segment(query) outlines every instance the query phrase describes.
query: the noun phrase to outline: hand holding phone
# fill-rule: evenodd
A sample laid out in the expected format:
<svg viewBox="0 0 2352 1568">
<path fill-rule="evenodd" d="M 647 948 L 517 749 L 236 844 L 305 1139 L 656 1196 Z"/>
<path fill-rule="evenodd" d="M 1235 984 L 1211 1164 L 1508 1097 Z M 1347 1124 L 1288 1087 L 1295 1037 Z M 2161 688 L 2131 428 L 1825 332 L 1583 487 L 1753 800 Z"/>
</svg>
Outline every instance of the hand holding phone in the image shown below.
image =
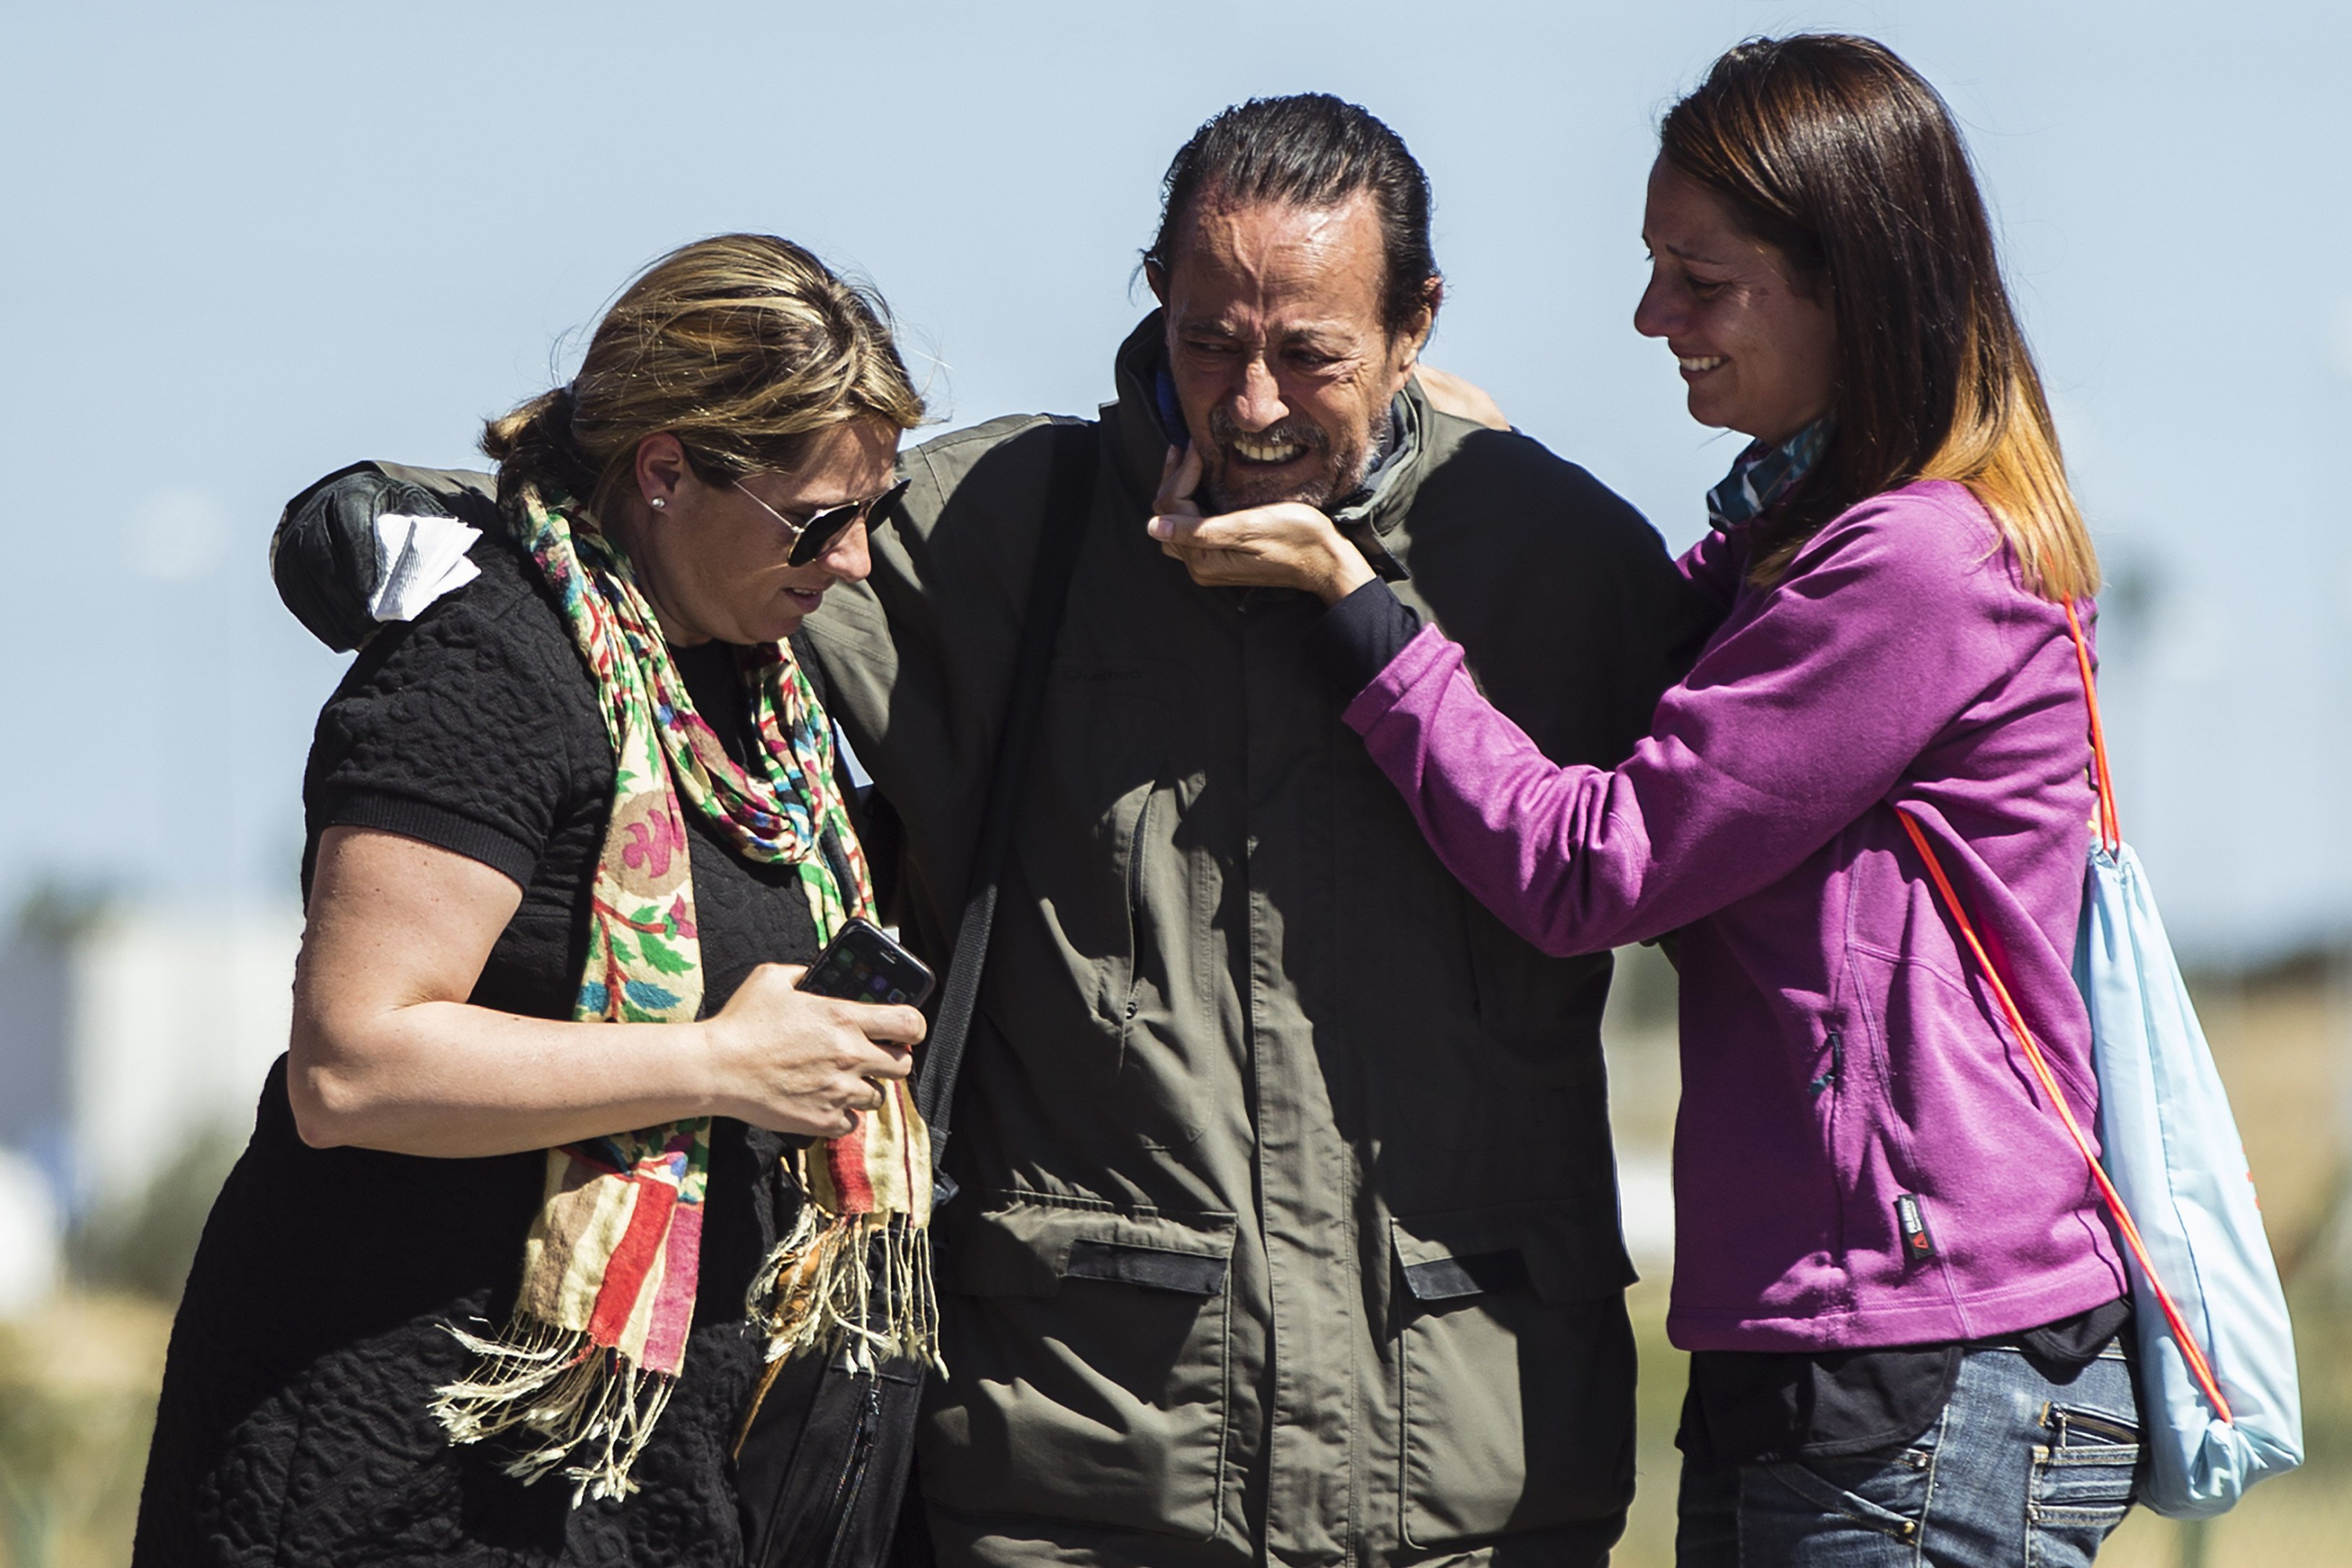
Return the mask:
<svg viewBox="0 0 2352 1568">
<path fill-rule="evenodd" d="M 818 1138 L 840 1137 L 856 1126 L 859 1115 L 883 1103 L 886 1080 L 910 1076 L 913 1047 L 924 1037 L 927 1022 L 914 1005 L 929 989 L 929 973 L 877 928 L 857 921 L 865 930 L 845 929 L 808 969 L 766 963 L 756 966 L 719 1011 L 700 1024 L 717 1072 L 710 1111 L 782 1132 Z"/>
</svg>

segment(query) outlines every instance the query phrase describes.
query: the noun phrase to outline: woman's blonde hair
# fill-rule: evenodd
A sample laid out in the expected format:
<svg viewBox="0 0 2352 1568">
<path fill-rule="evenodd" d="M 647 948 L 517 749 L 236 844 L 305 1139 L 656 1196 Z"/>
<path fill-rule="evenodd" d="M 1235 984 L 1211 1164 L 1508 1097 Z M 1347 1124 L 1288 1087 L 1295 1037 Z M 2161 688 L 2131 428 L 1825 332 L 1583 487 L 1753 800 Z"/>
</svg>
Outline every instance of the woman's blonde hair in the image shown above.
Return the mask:
<svg viewBox="0 0 2352 1568">
<path fill-rule="evenodd" d="M 772 236 L 730 234 L 689 243 L 655 261 L 634 279 L 599 321 L 573 382 L 487 422 L 480 447 L 499 465 L 500 494 L 509 496 L 524 482 L 560 488 L 599 510 L 627 483 L 640 442 L 661 432 L 676 436 L 698 479 L 723 486 L 755 471 L 793 469 L 823 431 L 866 419 L 903 431 L 919 424 L 925 409 L 892 339 L 887 308 L 875 290 L 845 281 L 798 245 Z"/>
<path fill-rule="evenodd" d="M 1780 251 L 1801 283 L 1829 289 L 1837 336 L 1836 429 L 1813 472 L 1758 523 L 1755 582 L 1776 583 L 1804 542 L 1846 506 L 1914 480 L 1941 479 L 1964 483 L 1991 512 L 2032 592 L 2058 603 L 2091 596 L 2100 581 L 2095 552 L 2069 486 L 2042 384 L 2000 275 L 1991 229 L 1967 153 L 1947 107 L 1932 87 L 1882 44 L 1850 36 L 1811 35 L 1744 42 L 1717 59 L 1702 86 L 1670 109 L 1660 129 L 1664 162 L 1726 201 L 1748 232 Z"/>
</svg>

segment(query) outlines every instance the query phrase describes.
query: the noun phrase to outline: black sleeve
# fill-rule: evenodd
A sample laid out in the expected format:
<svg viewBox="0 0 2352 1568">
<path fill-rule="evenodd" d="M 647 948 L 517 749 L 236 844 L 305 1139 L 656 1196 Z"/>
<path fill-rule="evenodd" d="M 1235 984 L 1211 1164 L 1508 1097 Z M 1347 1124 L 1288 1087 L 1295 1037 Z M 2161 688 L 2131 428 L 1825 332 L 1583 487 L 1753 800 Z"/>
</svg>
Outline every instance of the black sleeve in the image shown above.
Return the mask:
<svg viewBox="0 0 2352 1568">
<path fill-rule="evenodd" d="M 1683 677 L 1725 611 L 1685 580 L 1659 534 L 1639 511 L 1581 468 L 1569 464 L 1560 514 L 1574 547 L 1551 567 L 1549 599 L 1559 622 L 1564 668 L 1581 672 L 1584 689 L 1575 728 L 1579 740 L 1565 760 L 1614 769 L 1652 730 L 1658 700 Z"/>
<path fill-rule="evenodd" d="M 340 652 L 366 644 L 379 628 L 367 606 L 378 585 L 373 531 L 376 518 L 385 513 L 456 516 L 485 530 L 499 528 L 494 479 L 467 471 L 422 469 L 362 461 L 315 480 L 288 503 L 272 535 L 268 556 L 271 574 L 284 605 L 321 642 Z"/>
<path fill-rule="evenodd" d="M 583 668 L 567 682 L 560 659 L 575 659 L 549 608 L 509 591 L 499 572 L 430 608 L 414 625 L 388 626 L 367 648 L 320 716 L 306 792 L 314 832 L 340 824 L 399 833 L 474 858 L 527 887 L 558 819 L 582 786 L 578 760 L 583 726 L 598 723 Z"/>
<path fill-rule="evenodd" d="M 1375 579 L 1361 585 L 1328 609 L 1309 636 L 1312 655 L 1344 701 L 1350 701 L 1366 689 L 1421 630 L 1419 613 L 1398 598 L 1385 582 Z"/>
</svg>

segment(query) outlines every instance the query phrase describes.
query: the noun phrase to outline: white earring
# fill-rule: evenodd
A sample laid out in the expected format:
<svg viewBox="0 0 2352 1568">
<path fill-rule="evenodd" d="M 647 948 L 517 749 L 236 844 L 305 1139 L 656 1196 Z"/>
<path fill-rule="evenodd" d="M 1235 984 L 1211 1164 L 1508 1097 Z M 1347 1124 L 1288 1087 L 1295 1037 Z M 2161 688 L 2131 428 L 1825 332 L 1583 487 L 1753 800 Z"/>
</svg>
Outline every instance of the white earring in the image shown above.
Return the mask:
<svg viewBox="0 0 2352 1568">
<path fill-rule="evenodd" d="M 659 510 L 665 509 L 667 501 L 662 497 L 650 498 L 649 504 L 653 509 Z"/>
</svg>

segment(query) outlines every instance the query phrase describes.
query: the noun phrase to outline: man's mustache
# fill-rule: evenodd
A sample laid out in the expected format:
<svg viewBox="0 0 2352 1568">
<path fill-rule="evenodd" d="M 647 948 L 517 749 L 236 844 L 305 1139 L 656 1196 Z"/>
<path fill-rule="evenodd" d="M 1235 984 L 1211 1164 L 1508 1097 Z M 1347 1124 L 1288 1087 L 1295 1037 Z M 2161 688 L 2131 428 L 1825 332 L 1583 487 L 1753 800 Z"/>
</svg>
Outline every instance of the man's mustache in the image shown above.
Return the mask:
<svg viewBox="0 0 2352 1568">
<path fill-rule="evenodd" d="M 1328 452 L 1331 444 L 1328 434 L 1316 425 L 1296 417 L 1286 418 L 1259 431 L 1245 431 L 1222 408 L 1211 410 L 1209 430 L 1212 444 L 1221 447 L 1230 447 L 1236 439 L 1248 439 L 1256 443 L 1286 443 L 1298 445 L 1318 454 Z"/>
</svg>

